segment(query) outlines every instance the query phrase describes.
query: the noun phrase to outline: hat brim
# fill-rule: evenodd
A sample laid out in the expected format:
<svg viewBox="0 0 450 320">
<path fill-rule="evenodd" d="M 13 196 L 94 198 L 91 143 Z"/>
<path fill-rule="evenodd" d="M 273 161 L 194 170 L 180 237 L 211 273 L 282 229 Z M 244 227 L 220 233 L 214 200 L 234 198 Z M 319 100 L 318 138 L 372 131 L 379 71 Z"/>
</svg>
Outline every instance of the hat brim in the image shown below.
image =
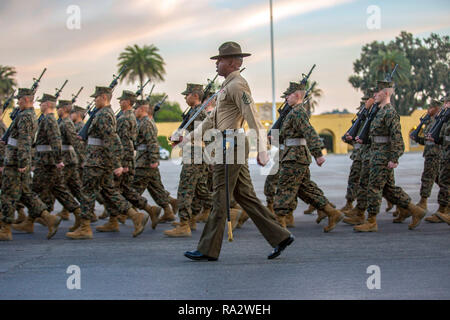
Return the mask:
<svg viewBox="0 0 450 320">
<path fill-rule="evenodd" d="M 241 53 L 239 54 L 233 54 L 221 55 L 217 55 L 210 58 L 212 60 L 216 60 L 222 57 L 247 57 L 252 55 L 249 53 Z"/>
</svg>

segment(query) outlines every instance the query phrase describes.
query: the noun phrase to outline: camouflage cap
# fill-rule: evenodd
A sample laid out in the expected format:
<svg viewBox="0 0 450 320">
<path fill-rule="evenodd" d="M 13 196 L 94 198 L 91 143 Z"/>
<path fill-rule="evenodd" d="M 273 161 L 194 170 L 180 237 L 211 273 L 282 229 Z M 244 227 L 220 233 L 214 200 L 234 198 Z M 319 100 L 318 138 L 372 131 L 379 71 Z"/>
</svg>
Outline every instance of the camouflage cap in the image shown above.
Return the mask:
<svg viewBox="0 0 450 320">
<path fill-rule="evenodd" d="M 443 105 L 443 101 L 439 100 L 433 99 L 429 105 L 428 104 L 428 108 L 441 107 Z"/>
<path fill-rule="evenodd" d="M 368 88 L 365 93 L 363 97 L 361 99 L 364 101 L 368 100 L 368 99 L 373 97 L 374 93 L 378 91 L 377 90 L 376 88 Z"/>
<path fill-rule="evenodd" d="M 70 100 L 59 100 L 58 104 L 56 108 L 58 109 L 66 106 L 72 106 L 72 101 Z"/>
<path fill-rule="evenodd" d="M 108 87 L 106 87 L 96 86 L 95 93 L 89 97 L 93 97 L 94 98 L 102 94 L 112 94 L 112 89 Z"/>
<path fill-rule="evenodd" d="M 53 95 L 44 93 L 41 99 L 39 99 L 36 101 L 43 103 L 48 101 L 55 102 L 56 102 L 57 98 Z"/>
<path fill-rule="evenodd" d="M 136 94 L 133 92 L 128 90 L 123 90 L 122 95 L 122 96 L 116 99 L 121 100 L 129 100 L 133 103 L 137 98 Z"/>
<path fill-rule="evenodd" d="M 382 80 L 378 80 L 377 83 L 377 90 L 380 91 L 386 88 L 394 88 L 395 84 L 393 81 Z"/>
<path fill-rule="evenodd" d="M 290 84 L 287 90 L 284 92 L 282 97 L 286 98 L 286 97 L 295 92 L 299 90 L 305 90 L 306 88 L 307 87 L 303 84 L 295 82 L 290 82 Z"/>
<path fill-rule="evenodd" d="M 83 108 L 79 106 L 75 105 L 72 108 L 71 113 L 79 112 L 80 113 L 83 115 L 86 113 L 86 109 Z"/>
<path fill-rule="evenodd" d="M 221 57 L 228 57 L 232 56 L 245 57 L 252 55 L 248 53 L 242 53 L 241 47 L 238 43 L 229 41 L 231 42 L 226 42 L 222 44 L 219 48 L 219 55 L 214 56 L 209 59 L 215 60 L 219 59 Z"/>
<path fill-rule="evenodd" d="M 18 93 L 14 98 L 18 99 L 24 96 L 30 96 L 35 94 L 36 93 L 32 90 L 28 88 L 19 88 L 18 91 Z"/>
<path fill-rule="evenodd" d="M 188 95 L 193 92 L 196 91 L 204 92 L 203 91 L 203 85 L 199 84 L 195 84 L 189 83 L 188 82 L 186 90 L 181 93 L 183 95 Z"/>
</svg>

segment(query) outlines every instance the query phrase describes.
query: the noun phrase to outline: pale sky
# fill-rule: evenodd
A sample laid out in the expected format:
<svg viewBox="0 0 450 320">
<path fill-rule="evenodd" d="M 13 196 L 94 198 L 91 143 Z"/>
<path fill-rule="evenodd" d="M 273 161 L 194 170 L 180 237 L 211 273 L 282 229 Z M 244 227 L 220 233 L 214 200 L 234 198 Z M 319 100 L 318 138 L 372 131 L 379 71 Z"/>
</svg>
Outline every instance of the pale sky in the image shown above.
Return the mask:
<svg viewBox="0 0 450 320">
<path fill-rule="evenodd" d="M 181 93 L 188 82 L 205 84 L 207 79 L 215 76 L 215 63 L 209 58 L 217 53 L 219 45 L 226 41 L 237 41 L 245 52 L 253 53 L 251 57 L 244 59 L 245 71 L 242 75 L 249 81 L 254 101 L 259 102 L 272 102 L 269 9 L 269 0 L 98 0 L 94 1 L 60 0 L 0 0 L 0 64 L 16 67 L 19 87 L 29 87 L 45 66 L 48 70 L 38 90 L 39 97 L 44 92 L 53 93 L 65 80 L 69 80 L 60 98 L 69 99 L 82 85 L 84 89 L 77 103 L 84 107 L 96 85 L 108 85 L 117 69 L 117 58 L 127 45 L 155 44 L 166 63 L 165 82 L 157 83 L 154 92 L 167 92 L 169 100 L 179 102 L 183 110 L 186 106 Z M 274 11 L 276 101 L 291 81 L 296 81 L 314 64 L 318 65 L 310 79 L 317 81 L 324 93 L 315 114 L 338 108 L 354 111 L 359 104 L 361 94 L 349 85 L 348 78 L 353 72 L 353 63 L 360 55 L 361 46 L 372 41 L 390 41 L 403 30 L 413 33 L 417 37 L 428 37 L 431 32 L 443 35 L 450 35 L 450 0 L 413 1 L 317 0 L 273 0 Z M 366 9 L 373 4 L 380 8 L 381 29 L 370 30 L 366 23 L 370 15 Z M 71 14 L 66 12 L 71 5 L 79 6 L 81 14 L 81 29 L 71 29 L 66 26 Z M 137 90 L 137 85 L 128 85 L 124 82 L 115 88 L 116 97 L 125 89 Z M 113 98 L 113 108 L 118 108 L 117 100 Z"/>
</svg>

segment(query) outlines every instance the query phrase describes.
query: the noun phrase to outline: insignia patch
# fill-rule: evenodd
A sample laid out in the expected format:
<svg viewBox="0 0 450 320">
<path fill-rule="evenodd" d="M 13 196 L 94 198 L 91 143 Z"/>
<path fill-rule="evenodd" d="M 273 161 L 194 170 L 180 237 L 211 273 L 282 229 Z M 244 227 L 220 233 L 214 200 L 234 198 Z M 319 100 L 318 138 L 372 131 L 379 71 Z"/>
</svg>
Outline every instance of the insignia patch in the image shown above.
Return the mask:
<svg viewBox="0 0 450 320">
<path fill-rule="evenodd" d="M 244 103 L 248 105 L 251 104 L 251 100 L 249 98 L 246 94 L 247 93 L 243 92 L 243 96 L 242 98 Z"/>
</svg>

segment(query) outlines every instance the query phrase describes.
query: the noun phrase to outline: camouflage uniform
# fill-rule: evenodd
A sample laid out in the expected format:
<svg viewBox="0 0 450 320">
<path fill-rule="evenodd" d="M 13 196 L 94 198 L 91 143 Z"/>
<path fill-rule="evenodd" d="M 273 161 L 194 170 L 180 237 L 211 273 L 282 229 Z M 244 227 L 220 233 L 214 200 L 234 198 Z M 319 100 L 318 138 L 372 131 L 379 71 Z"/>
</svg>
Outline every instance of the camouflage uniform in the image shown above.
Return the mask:
<svg viewBox="0 0 450 320">
<path fill-rule="evenodd" d="M 153 120 L 147 116 L 139 120 L 138 127 L 138 133 L 136 141 L 137 152 L 136 155 L 136 170 L 132 186 L 138 194 L 142 195 L 146 188 L 154 200 L 160 207 L 166 208 L 169 204 L 169 192 L 166 191 L 162 183 L 160 172 L 158 167 L 154 168 L 149 167 L 151 164 L 159 162 L 159 145 L 157 139 L 157 127 Z"/>
<path fill-rule="evenodd" d="M 85 148 L 83 142 L 78 138 L 76 128 L 68 116 L 67 118 L 60 119 L 59 128 L 61 133 L 62 143 L 62 157 L 64 165 L 63 172 L 65 183 L 74 197 L 80 202 L 82 201 L 82 194 L 81 190 L 82 182 L 79 172 L 80 163 L 84 162 L 85 156 L 84 152 Z"/>
<path fill-rule="evenodd" d="M 404 153 L 404 144 L 401 132 L 400 118 L 395 109 L 389 103 L 378 111 L 370 126 L 369 136 L 371 140 L 370 153 L 369 177 L 367 194 L 368 202 L 368 212 L 370 216 L 376 216 L 379 212 L 383 194 L 387 200 L 393 204 L 403 208 L 407 208 L 412 199 L 404 192 L 402 188 L 395 186 L 394 170 L 388 168 L 388 162 L 398 163 L 398 159 Z"/>
<path fill-rule="evenodd" d="M 30 169 L 31 167 L 31 156 L 32 144 L 37 128 L 37 123 L 34 111 L 33 109 L 25 109 L 19 113 L 11 125 L 11 132 L 6 149 L 4 160 L 4 166 L 2 178 L 1 197 L 0 195 L 3 218 L 3 223 L 10 224 L 14 222 L 14 213 L 16 209 L 16 204 L 20 201 L 27 207 L 30 217 L 35 218 L 39 217 L 48 208 L 35 193 L 30 189 L 31 181 Z M 19 168 L 28 168 L 23 174 L 18 171 Z"/>
<path fill-rule="evenodd" d="M 350 169 L 350 173 L 348 179 L 346 198 L 347 201 L 352 202 L 357 198 L 358 188 L 362 166 L 361 150 L 361 145 L 356 143 L 353 146 L 353 150 L 350 159 L 353 161 Z"/>
<path fill-rule="evenodd" d="M 440 134 L 440 139 L 442 142 L 442 151 L 443 153 L 439 176 L 439 184 L 440 190 L 438 196 L 438 203 L 443 207 L 448 209 L 449 205 L 449 196 L 450 174 L 450 121 L 446 121 L 441 129 Z"/>
<path fill-rule="evenodd" d="M 199 214 L 201 210 L 201 204 L 203 200 L 205 208 L 212 208 L 212 201 L 211 194 L 208 189 L 206 183 L 206 169 L 208 165 L 205 162 L 198 164 L 194 163 L 195 154 L 199 155 L 203 155 L 203 150 L 201 146 L 195 146 L 194 143 L 190 144 L 188 142 L 183 149 L 183 153 L 187 150 L 190 152 L 190 156 L 185 154 L 183 156 L 183 164 L 180 175 L 180 178 L 177 195 L 177 199 L 179 204 L 179 214 L 180 220 L 188 221 L 193 215 Z M 196 117 L 196 121 L 202 121 L 208 116 L 204 110 Z M 192 122 L 190 126 L 186 130 L 190 133 L 194 128 L 194 122 Z M 193 107 L 194 114 L 200 106 L 200 105 Z M 185 163 L 186 159 L 190 160 L 190 163 Z"/>
<path fill-rule="evenodd" d="M 357 203 L 356 207 L 364 212 L 368 208 L 367 193 L 369 181 L 370 157 L 370 144 L 362 144 L 359 151 L 359 156 L 361 160 L 360 178 L 359 180 L 357 192 Z"/>
<path fill-rule="evenodd" d="M 37 193 L 42 200 L 47 206 L 49 212 L 53 210 L 54 199 L 56 198 L 70 213 L 74 211 L 80 206 L 77 202 L 66 186 L 64 180 L 62 169 L 59 169 L 55 166 L 62 161 L 62 143 L 61 134 L 53 112 L 44 116 L 39 124 L 36 139 L 36 165 L 33 177 L 32 190 Z"/>
<path fill-rule="evenodd" d="M 274 209 L 277 216 L 285 216 L 292 210 L 291 205 L 298 196 L 318 209 L 322 209 L 327 205 L 328 201 L 316 184 L 311 184 L 309 166 L 311 162 L 311 153 L 315 158 L 322 157 L 322 144 L 318 135 L 309 122 L 307 113 L 301 104 L 293 107 L 291 112 L 287 116 L 280 130 L 280 141 L 284 146 L 279 145 L 281 150 L 280 161 L 280 170 L 274 204 Z M 302 144 L 298 145 L 289 146 L 288 139 L 304 140 Z"/>
<path fill-rule="evenodd" d="M 143 210 L 147 202 L 145 198 L 141 196 L 141 193 L 132 188 L 135 171 L 134 147 L 137 137 L 137 122 L 133 110 L 127 110 L 121 115 L 117 121 L 117 132 L 120 138 L 123 150 L 122 159 L 122 166 L 129 169 L 128 173 L 123 173 L 120 177 L 115 176 L 114 181 L 116 186 L 120 191 L 124 197 L 136 207 Z"/>
<path fill-rule="evenodd" d="M 439 184 L 438 179 L 439 178 L 440 164 L 442 156 L 442 151 L 440 145 L 430 141 L 425 141 L 424 137 L 418 137 L 418 143 L 425 146 L 423 156 L 425 159 L 424 163 L 424 167 L 421 179 L 420 197 L 425 198 L 429 198 L 431 194 L 432 188 L 434 183 Z M 426 136 L 437 119 L 433 116 L 430 120 L 425 123 L 424 134 Z"/>
<path fill-rule="evenodd" d="M 83 199 L 81 206 L 82 211 L 81 216 L 82 219 L 89 219 L 94 212 L 95 201 L 97 192 L 101 194 L 107 207 L 116 209 L 111 211 L 111 215 L 118 214 L 126 214 L 131 207 L 131 205 L 120 193 L 114 185 L 113 169 L 121 167 L 121 147 L 120 140 L 116 132 L 116 121 L 114 113 L 110 106 L 105 106 L 99 110 L 93 119 L 88 132 L 89 139 L 88 140 L 86 161 L 83 170 L 83 188 L 82 186 Z"/>
</svg>

